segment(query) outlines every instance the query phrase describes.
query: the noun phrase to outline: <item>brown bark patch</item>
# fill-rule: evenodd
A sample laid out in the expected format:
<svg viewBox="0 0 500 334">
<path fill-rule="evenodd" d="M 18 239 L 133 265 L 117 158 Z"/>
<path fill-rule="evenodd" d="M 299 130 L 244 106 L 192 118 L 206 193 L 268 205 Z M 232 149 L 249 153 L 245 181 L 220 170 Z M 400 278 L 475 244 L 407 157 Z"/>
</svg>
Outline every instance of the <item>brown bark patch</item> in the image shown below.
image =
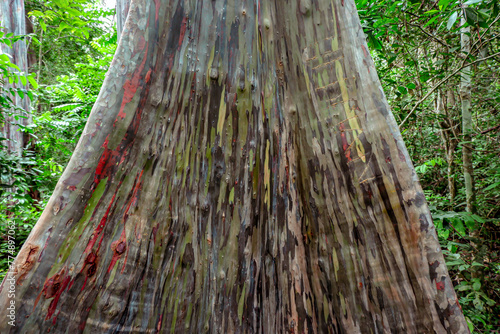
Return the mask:
<svg viewBox="0 0 500 334">
<path fill-rule="evenodd" d="M 36 261 L 36 256 L 40 248 L 39 246 L 32 245 L 28 245 L 29 249 L 28 254 L 26 257 L 20 268 L 20 274 L 16 282 L 16 284 L 20 285 L 24 279 L 25 279 L 29 272 L 32 268 Z"/>
</svg>

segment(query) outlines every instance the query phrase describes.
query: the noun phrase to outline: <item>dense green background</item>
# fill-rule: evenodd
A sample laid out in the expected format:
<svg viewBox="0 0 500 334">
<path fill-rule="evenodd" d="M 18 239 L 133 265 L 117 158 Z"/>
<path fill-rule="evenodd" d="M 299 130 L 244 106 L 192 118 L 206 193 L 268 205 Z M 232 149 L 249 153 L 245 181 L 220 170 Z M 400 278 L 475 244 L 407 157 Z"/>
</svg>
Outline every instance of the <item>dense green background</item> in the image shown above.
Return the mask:
<svg viewBox="0 0 500 334">
<path fill-rule="evenodd" d="M 455 288 L 471 329 L 478 333 L 488 333 L 499 329 L 500 301 L 500 136 L 500 5 L 497 0 L 452 1 L 356 0 L 362 23 L 382 84 L 418 173 L 430 207 Z M 7 222 L 16 225 L 16 248 L 20 248 L 40 215 L 73 151 L 97 96 L 116 47 L 117 38 L 113 20 L 114 10 L 103 9 L 97 1 L 81 0 L 33 1 L 26 1 L 28 17 L 28 35 L 24 37 L 29 47 L 29 73 L 19 74 L 6 55 L 0 55 L 0 80 L 28 82 L 28 88 L 9 93 L 0 82 L 0 123 L 12 106 L 8 93 L 28 94 L 32 102 L 33 124 L 24 129 L 31 137 L 22 157 L 9 155 L 4 149 L 0 150 L 0 222 L 0 252 L 0 279 L 7 270 Z M 464 141 L 461 122 L 460 69 L 471 62 L 473 132 L 471 141 Z M 462 154 L 463 144 L 472 146 L 475 190 L 475 200 L 472 212 L 466 212 Z M 470 26 L 471 52 L 466 54 L 460 50 L 461 18 Z M 10 45 L 18 38 L 0 32 L 0 43 Z M 439 112 L 435 109 L 438 96 L 442 98 L 443 106 Z M 0 134 L 0 146 L 5 146 L 5 138 Z M 15 194 L 6 190 L 14 186 L 18 190 Z M 450 189 L 449 177 L 456 190 Z"/>
</svg>

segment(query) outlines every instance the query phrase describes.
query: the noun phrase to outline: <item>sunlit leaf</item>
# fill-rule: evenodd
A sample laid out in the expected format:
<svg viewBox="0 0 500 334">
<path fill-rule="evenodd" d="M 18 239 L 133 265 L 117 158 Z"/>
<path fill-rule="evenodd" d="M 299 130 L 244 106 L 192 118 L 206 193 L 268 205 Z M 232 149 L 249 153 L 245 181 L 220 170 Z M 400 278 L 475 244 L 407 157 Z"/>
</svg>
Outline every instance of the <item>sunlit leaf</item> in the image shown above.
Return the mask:
<svg viewBox="0 0 500 334">
<path fill-rule="evenodd" d="M 448 20 L 447 25 L 447 29 L 450 31 L 456 21 L 458 16 L 458 12 L 456 11 L 454 12 L 453 12 Z"/>
</svg>

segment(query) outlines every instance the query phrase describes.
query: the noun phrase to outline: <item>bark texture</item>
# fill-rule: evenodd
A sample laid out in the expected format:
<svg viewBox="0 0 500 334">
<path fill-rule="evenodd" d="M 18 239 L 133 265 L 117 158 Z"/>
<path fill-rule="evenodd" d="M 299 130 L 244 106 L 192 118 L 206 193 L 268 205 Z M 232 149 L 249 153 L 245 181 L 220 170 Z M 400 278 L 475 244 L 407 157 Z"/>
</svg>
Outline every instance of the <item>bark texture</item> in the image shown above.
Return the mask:
<svg viewBox="0 0 500 334">
<path fill-rule="evenodd" d="M 469 333 L 450 280 L 426 203 L 400 135 L 381 88 L 352 0 L 227 1 L 133 0 L 125 30 L 103 88 L 75 152 L 41 218 L 15 261 L 17 328 L 0 323 L 1 333 L 153 333 Z M 0 307 L 0 317 L 5 318 L 5 306 Z M 6 301 L 5 288 L 0 295 Z"/>
<path fill-rule="evenodd" d="M 4 138 L 9 139 L 2 144 L 6 144 L 9 153 L 21 156 L 25 141 L 19 125 L 25 126 L 29 124 L 31 117 L 29 111 L 29 100 L 27 96 L 23 98 L 16 94 L 8 94 L 16 108 L 8 111 L 3 111 L 5 119 L 3 124 L 0 124 L 0 130 Z M 5 33 L 13 33 L 15 36 L 26 35 L 24 0 L 2 0 L 0 3 L 0 25 Z M 27 74 L 27 49 L 25 40 L 20 40 L 13 44 L 12 48 L 4 44 L 0 44 L 0 52 L 9 55 L 12 63 L 17 65 L 24 74 Z M 7 91 L 11 88 L 25 88 L 19 83 L 15 83 L 11 84 L 7 81 L 3 83 L 3 90 Z"/>
</svg>

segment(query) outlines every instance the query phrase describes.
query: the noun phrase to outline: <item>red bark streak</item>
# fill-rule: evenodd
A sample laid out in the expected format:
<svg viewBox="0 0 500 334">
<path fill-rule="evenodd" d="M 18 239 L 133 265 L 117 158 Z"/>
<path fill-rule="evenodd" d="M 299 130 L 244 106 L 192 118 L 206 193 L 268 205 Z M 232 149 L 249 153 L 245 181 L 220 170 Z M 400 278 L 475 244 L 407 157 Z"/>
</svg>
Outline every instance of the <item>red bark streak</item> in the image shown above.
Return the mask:
<svg viewBox="0 0 500 334">
<path fill-rule="evenodd" d="M 60 310 L 54 318 L 52 322 L 53 325 L 57 324 L 56 323 L 57 317 L 60 313 Z"/>
<path fill-rule="evenodd" d="M 142 170 L 139 175 L 138 180 L 137 180 L 132 194 L 131 199 L 128 204 L 124 214 L 123 220 L 124 224 L 128 218 L 128 212 L 131 206 L 137 202 L 137 194 L 140 188 L 142 188 L 141 177 L 142 179 L 143 171 L 145 170 Z"/>
<path fill-rule="evenodd" d="M 62 293 L 66 288 L 71 278 L 67 275 L 62 283 L 58 288 L 54 298 L 51 302 L 49 306 L 47 315 L 45 319 L 46 320 L 50 319 L 54 313 L 56 309 L 58 301 Z"/>
<path fill-rule="evenodd" d="M 367 56 L 369 55 L 364 45 L 362 45 L 362 49 L 365 57 L 369 57 Z"/>
<path fill-rule="evenodd" d="M 152 69 L 150 69 L 147 73 L 145 77 L 145 82 L 148 83 L 149 83 L 151 77 Z"/>
<path fill-rule="evenodd" d="M 51 277 L 45 281 L 42 291 L 40 292 L 35 301 L 33 309 L 35 309 L 40 298 L 43 293 L 45 299 L 51 298 L 57 294 L 61 287 L 61 281 L 62 281 L 65 274 L 65 268 L 62 269 L 62 270 Z"/>
<path fill-rule="evenodd" d="M 155 23 L 159 22 L 158 21 L 160 5 L 160 1 L 158 0 L 154 0 L 155 4 Z"/>
<path fill-rule="evenodd" d="M 181 29 L 180 34 L 178 47 L 181 47 L 183 41 L 187 26 L 187 17 L 188 16 L 184 17 L 182 22 L 181 25 Z"/>
<path fill-rule="evenodd" d="M 153 243 L 156 244 L 156 235 L 159 227 L 159 223 L 157 223 L 157 225 L 153 228 L 152 232 L 153 236 Z"/>
<path fill-rule="evenodd" d="M 115 192 L 105 213 L 97 227 L 94 231 L 93 236 L 91 240 L 88 244 L 84 252 L 84 253 L 88 253 L 93 247 L 94 246 L 97 239 L 104 228 L 107 221 L 110 210 L 115 198 L 116 194 L 116 192 Z"/>
<path fill-rule="evenodd" d="M 117 151 L 112 151 L 108 149 L 108 145 L 109 141 L 108 136 L 101 147 L 103 147 L 104 151 L 101 157 L 97 166 L 95 174 L 94 179 L 95 186 L 97 186 L 99 182 L 107 173 L 109 167 L 114 166 L 118 156 L 120 153 Z"/>
<path fill-rule="evenodd" d="M 126 248 L 126 237 L 125 228 L 124 228 L 119 239 L 115 241 L 111 244 L 111 248 L 113 251 L 113 255 L 109 266 L 107 271 L 109 274 L 114 267 L 117 261 L 122 255 L 124 252 Z M 124 264 L 122 268 L 122 273 L 126 262 L 126 258 Z"/>
<path fill-rule="evenodd" d="M 162 315 L 161 313 L 157 326 L 157 331 L 160 331 L 162 322 Z"/>
<path fill-rule="evenodd" d="M 88 281 L 88 276 L 86 276 L 82 287 L 80 291 L 80 292 L 83 291 L 86 285 L 87 279 Z"/>
<path fill-rule="evenodd" d="M 79 326 L 79 330 L 83 331 L 85 329 L 86 325 L 86 320 L 88 319 L 85 319 Z"/>
<path fill-rule="evenodd" d="M 441 281 L 442 282 L 436 282 L 436 284 L 437 290 L 444 291 L 445 287 L 445 283 Z"/>
<path fill-rule="evenodd" d="M 125 118 L 126 114 L 123 110 L 124 110 L 125 105 L 129 103 L 133 98 L 139 86 L 141 74 L 144 68 L 146 62 L 147 56 L 147 52 L 148 48 L 143 37 L 139 43 L 143 42 L 142 43 L 145 50 L 142 62 L 134 73 L 131 79 L 127 79 L 123 87 L 124 89 L 124 93 L 122 102 L 118 116 L 115 121 L 115 124 L 119 116 L 121 119 Z"/>
<path fill-rule="evenodd" d="M 346 157 L 349 163 L 352 159 L 351 156 L 350 145 L 347 140 L 345 132 L 344 133 L 345 127 L 343 123 L 340 123 L 339 126 L 341 133 L 342 146 Z"/>
</svg>

